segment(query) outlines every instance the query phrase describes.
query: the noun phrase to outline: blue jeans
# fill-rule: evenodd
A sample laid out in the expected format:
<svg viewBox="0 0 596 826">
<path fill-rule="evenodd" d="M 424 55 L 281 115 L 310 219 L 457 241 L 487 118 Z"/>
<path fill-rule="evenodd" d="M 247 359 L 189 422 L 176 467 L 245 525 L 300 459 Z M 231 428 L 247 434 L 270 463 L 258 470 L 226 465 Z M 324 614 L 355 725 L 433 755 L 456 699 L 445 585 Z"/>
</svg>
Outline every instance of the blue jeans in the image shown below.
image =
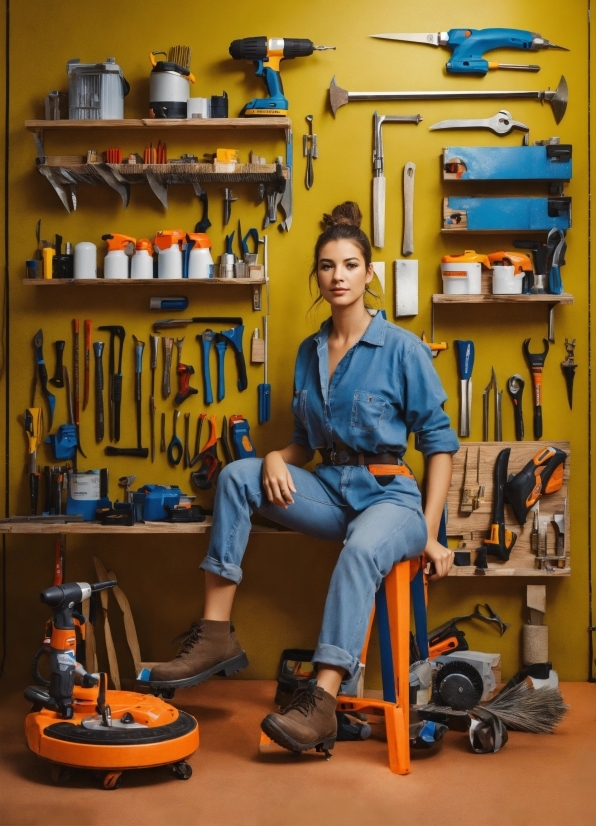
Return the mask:
<svg viewBox="0 0 596 826">
<path fill-rule="evenodd" d="M 418 556 L 423 552 L 427 539 L 426 523 L 420 507 L 412 507 L 413 496 L 404 507 L 383 494 L 383 488 L 377 483 L 376 501 L 371 501 L 369 482 L 375 480 L 365 467 L 323 468 L 324 481 L 315 473 L 289 466 L 296 490 L 294 501 L 287 509 L 269 503 L 262 482 L 262 459 L 243 459 L 225 466 L 218 479 L 210 544 L 201 568 L 239 584 L 242 578 L 241 563 L 249 537 L 251 512 L 257 512 L 282 525 L 311 537 L 345 542 L 332 575 L 325 606 L 322 626 L 313 662 L 345 668 L 350 677 L 357 672 L 376 591 L 396 562 Z M 367 485 L 366 507 L 358 511 L 354 493 L 362 489 Z"/>
</svg>

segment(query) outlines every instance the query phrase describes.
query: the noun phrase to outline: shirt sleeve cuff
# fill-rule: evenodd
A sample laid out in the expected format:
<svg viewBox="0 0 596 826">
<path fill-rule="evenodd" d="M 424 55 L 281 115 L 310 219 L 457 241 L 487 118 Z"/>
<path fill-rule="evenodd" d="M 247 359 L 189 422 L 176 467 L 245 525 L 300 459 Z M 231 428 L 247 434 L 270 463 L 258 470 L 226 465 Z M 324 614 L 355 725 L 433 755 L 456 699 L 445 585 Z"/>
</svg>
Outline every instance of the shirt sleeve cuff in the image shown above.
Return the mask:
<svg viewBox="0 0 596 826">
<path fill-rule="evenodd" d="M 459 450 L 460 444 L 455 432 L 452 428 L 447 428 L 449 429 L 438 431 L 422 432 L 416 435 L 416 449 L 420 451 L 425 457 L 438 453 L 447 453 L 454 454 Z"/>
</svg>

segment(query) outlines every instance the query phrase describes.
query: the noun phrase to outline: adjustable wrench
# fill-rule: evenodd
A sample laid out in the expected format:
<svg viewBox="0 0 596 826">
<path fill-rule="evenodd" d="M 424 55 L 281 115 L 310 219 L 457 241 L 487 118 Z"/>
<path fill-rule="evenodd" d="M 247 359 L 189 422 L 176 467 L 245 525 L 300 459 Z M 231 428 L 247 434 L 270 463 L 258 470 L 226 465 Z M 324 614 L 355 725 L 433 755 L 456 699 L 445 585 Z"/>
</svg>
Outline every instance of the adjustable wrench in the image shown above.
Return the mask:
<svg viewBox="0 0 596 826">
<path fill-rule="evenodd" d="M 483 119 L 449 119 L 436 123 L 429 127 L 429 131 L 453 129 L 487 129 L 498 135 L 505 135 L 516 129 L 527 132 L 529 131 L 529 127 L 522 123 L 514 120 L 509 112 L 503 109 L 491 118 Z"/>
<path fill-rule="evenodd" d="M 534 436 L 537 440 L 541 438 L 543 430 L 542 417 L 542 379 L 543 369 L 546 357 L 549 351 L 549 343 L 547 339 L 543 339 L 544 349 L 542 353 L 536 354 L 530 353 L 529 348 L 530 339 L 526 339 L 523 344 L 523 351 L 532 373 L 533 386 L 534 392 Z"/>
</svg>

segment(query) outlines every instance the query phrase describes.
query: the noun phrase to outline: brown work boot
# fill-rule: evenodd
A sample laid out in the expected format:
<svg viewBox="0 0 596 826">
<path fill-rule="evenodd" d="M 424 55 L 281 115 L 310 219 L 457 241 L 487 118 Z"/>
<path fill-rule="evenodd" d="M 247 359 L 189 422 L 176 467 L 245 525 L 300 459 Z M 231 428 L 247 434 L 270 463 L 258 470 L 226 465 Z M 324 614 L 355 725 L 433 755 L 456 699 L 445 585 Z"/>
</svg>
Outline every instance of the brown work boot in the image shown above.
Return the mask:
<svg viewBox="0 0 596 826">
<path fill-rule="evenodd" d="M 326 758 L 330 757 L 329 751 L 335 744 L 337 733 L 336 706 L 337 698 L 327 692 L 312 680 L 306 688 L 297 690 L 288 706 L 279 713 L 270 713 L 261 723 L 262 730 L 277 744 L 293 752 L 298 753 L 312 748 L 325 752 Z"/>
<path fill-rule="evenodd" d="M 248 666 L 248 659 L 234 633 L 234 628 L 229 621 L 203 620 L 198 623 L 193 623 L 191 629 L 182 635 L 183 639 L 180 650 L 172 661 L 154 666 L 151 672 L 149 680 L 153 688 L 182 688 L 197 684 L 214 675 L 230 676 Z"/>
</svg>

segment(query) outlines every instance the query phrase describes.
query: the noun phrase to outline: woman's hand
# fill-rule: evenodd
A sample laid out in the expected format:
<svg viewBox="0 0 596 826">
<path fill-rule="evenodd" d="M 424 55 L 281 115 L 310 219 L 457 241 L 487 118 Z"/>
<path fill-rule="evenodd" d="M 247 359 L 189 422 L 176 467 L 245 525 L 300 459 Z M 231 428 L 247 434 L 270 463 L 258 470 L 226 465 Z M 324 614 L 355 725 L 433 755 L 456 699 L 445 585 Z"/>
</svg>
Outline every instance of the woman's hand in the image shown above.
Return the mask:
<svg viewBox="0 0 596 826">
<path fill-rule="evenodd" d="M 431 580 L 437 580 L 447 575 L 453 563 L 454 557 L 454 551 L 442 545 L 435 539 L 429 539 L 424 552 L 429 560 L 434 566 L 435 572 L 428 578 Z"/>
<path fill-rule="evenodd" d="M 279 451 L 272 451 L 266 455 L 263 461 L 262 475 L 264 487 L 268 499 L 271 503 L 286 509 L 288 505 L 294 503 L 292 495 L 296 490 L 290 472 Z"/>
</svg>

